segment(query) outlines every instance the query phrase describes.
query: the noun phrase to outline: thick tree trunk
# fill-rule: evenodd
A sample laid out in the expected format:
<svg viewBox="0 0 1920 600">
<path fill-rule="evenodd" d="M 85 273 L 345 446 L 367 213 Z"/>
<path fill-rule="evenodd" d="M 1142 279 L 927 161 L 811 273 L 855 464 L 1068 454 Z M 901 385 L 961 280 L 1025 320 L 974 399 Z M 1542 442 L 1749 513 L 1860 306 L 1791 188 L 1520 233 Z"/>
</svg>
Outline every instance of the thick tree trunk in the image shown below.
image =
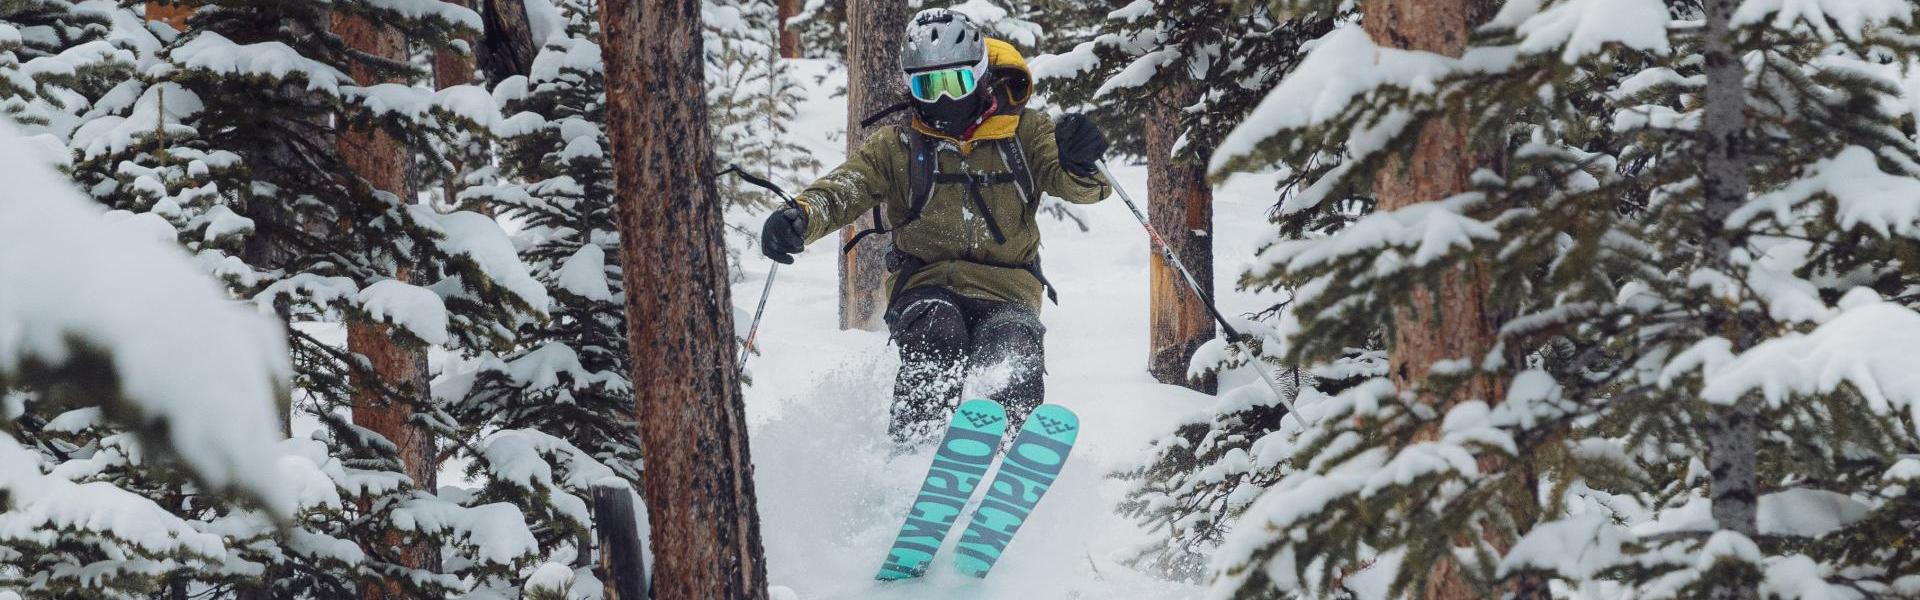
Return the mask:
<svg viewBox="0 0 1920 600">
<path fill-rule="evenodd" d="M 1731 264 L 1736 240 L 1723 229 L 1728 216 L 1745 202 L 1751 190 L 1748 172 L 1750 157 L 1745 144 L 1746 72 L 1735 47 L 1729 19 L 1739 4 L 1731 0 L 1708 0 L 1705 4 L 1705 60 L 1707 81 L 1703 121 L 1707 152 L 1701 180 L 1707 209 L 1701 216 L 1706 264 L 1724 270 Z M 1718 527 L 1752 537 L 1757 534 L 1757 415 L 1750 401 L 1714 407 L 1707 423 L 1710 460 L 1712 513 Z M 1757 598 L 1757 581 L 1747 577 L 1722 578 L 1709 594 L 1719 600 Z M 1708 324 L 1714 333 L 1729 336 L 1740 350 L 1751 346 L 1751 336 L 1734 330 L 1738 324 Z"/>
<path fill-rule="evenodd" d="M 849 36 L 847 52 L 848 80 L 848 151 L 850 155 L 864 140 L 870 131 L 859 126 L 860 121 L 905 97 L 899 66 L 898 52 L 908 16 L 906 3 L 898 0 L 848 0 Z M 870 236 L 851 252 L 842 257 L 840 265 L 840 325 L 842 329 L 879 329 L 887 301 L 885 285 L 885 255 L 891 244 L 891 234 Z M 858 232 L 873 227 L 870 214 L 840 232 L 843 245 Z"/>
<path fill-rule="evenodd" d="M 490 84 L 497 84 L 511 76 L 529 74 L 534 59 L 545 40 L 536 40 L 529 21 L 524 0 L 478 0 L 485 33 L 474 51 L 480 67 L 485 73 Z"/>
<path fill-rule="evenodd" d="M 720 200 L 711 177 L 712 153 L 707 124 L 700 0 L 607 0 L 601 11 L 608 92 L 607 128 L 613 148 L 624 279 L 630 284 L 626 308 L 638 418 L 646 464 L 642 477 L 656 561 L 654 597 L 662 600 L 765 599 L 768 595 L 741 389 L 734 354 L 734 332 Z"/>
<path fill-rule="evenodd" d="M 1416 290 L 1408 300 L 1412 306 L 1395 311 L 1390 357 L 1390 375 L 1397 388 L 1415 391 L 1442 412 L 1460 400 L 1478 399 L 1497 404 L 1505 394 L 1505 382 L 1493 376 L 1477 376 L 1445 398 L 1422 386 L 1439 360 L 1463 359 L 1477 365 L 1496 344 L 1498 322 L 1487 311 L 1490 284 L 1486 271 L 1469 264 L 1442 275 L 1436 286 Z M 1470 176 L 1482 161 L 1468 146 L 1466 121 L 1455 114 L 1435 118 L 1423 125 L 1411 154 L 1390 157 L 1377 176 L 1373 189 L 1380 211 L 1391 211 L 1422 202 L 1441 200 L 1470 190 Z M 1363 25 L 1374 42 L 1382 46 L 1460 56 L 1466 49 L 1471 30 L 1490 16 L 1495 3 L 1489 0 L 1363 0 Z M 1457 560 L 1443 560 L 1431 566 L 1423 597 L 1439 599 L 1480 598 L 1463 573 Z M 1513 500 L 1509 508 L 1521 519 L 1529 520 L 1536 509 L 1526 500 Z M 1483 457 L 1480 462 L 1484 473 L 1499 473 L 1508 467 L 1501 460 Z M 1487 539 L 1502 552 L 1512 544 L 1511 539 Z M 1538 594 L 1541 586 L 1523 585 L 1524 595 Z"/>
<path fill-rule="evenodd" d="M 798 13 L 801 8 L 802 0 L 776 0 L 777 14 L 777 25 L 779 29 L 779 53 L 782 58 L 801 58 L 800 37 L 798 33 L 789 29 L 789 20 Z"/>
<path fill-rule="evenodd" d="M 1196 87 L 1182 83 L 1160 91 L 1145 125 L 1148 172 L 1148 213 L 1151 221 L 1210 297 L 1213 293 L 1212 194 L 1207 178 L 1205 157 L 1176 158 L 1172 153 L 1181 132 L 1179 108 L 1191 104 Z M 1216 337 L 1215 324 L 1202 298 L 1194 293 L 1177 270 L 1156 252 L 1150 260 L 1150 326 L 1149 371 L 1159 382 L 1184 386 L 1207 393 L 1215 392 L 1215 379 L 1189 380 L 1187 375 L 1190 359 L 1199 346 Z"/>
<path fill-rule="evenodd" d="M 433 75 L 436 89 L 443 89 L 473 83 L 475 69 L 474 54 L 475 39 L 469 35 L 460 38 L 466 46 L 466 53 L 447 48 L 436 49 L 433 56 Z M 460 161 L 461 157 L 456 152 L 452 171 L 442 191 L 444 206 L 459 207 L 458 196 L 461 178 L 465 175 L 465 167 Z M 442 0 L 442 1 L 472 9 L 474 0 Z M 482 204 L 474 207 L 462 207 L 492 215 L 491 206 Z"/>
<path fill-rule="evenodd" d="M 421 489 L 432 490 L 436 487 L 432 436 L 424 428 L 408 423 L 414 408 L 385 392 L 390 387 L 411 400 L 424 402 L 428 393 L 425 352 L 400 346 L 387 327 L 371 323 L 357 322 L 348 324 L 348 351 L 367 357 L 375 377 L 356 376 L 353 422 L 389 439 L 397 446 L 407 474 Z M 382 131 L 348 128 L 341 130 L 336 144 L 346 165 L 376 189 L 408 198 L 407 179 L 408 154 L 398 141 Z M 404 60 L 407 56 L 405 40 L 397 31 L 361 19 L 335 13 L 330 28 L 347 46 L 380 56 Z M 397 543 L 369 550 L 380 553 L 393 552 L 398 562 L 413 567 L 427 566 L 433 559 L 432 548 L 424 544 L 400 549 Z M 392 582 L 369 582 L 363 589 L 363 599 L 400 598 L 397 586 Z M 361 86 L 377 83 L 366 69 L 355 66 L 350 73 Z M 405 272 L 395 274 L 404 280 Z"/>
</svg>

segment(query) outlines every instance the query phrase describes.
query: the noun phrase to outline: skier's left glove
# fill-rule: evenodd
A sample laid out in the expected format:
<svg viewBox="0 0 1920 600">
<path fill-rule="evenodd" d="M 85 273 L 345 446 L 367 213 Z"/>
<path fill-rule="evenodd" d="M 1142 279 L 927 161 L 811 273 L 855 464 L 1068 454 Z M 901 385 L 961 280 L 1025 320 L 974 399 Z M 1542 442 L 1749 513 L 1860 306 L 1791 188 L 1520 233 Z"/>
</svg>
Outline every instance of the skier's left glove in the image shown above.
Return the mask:
<svg viewBox="0 0 1920 600">
<path fill-rule="evenodd" d="M 1092 177 L 1097 171 L 1096 163 L 1103 159 L 1109 147 L 1109 143 L 1098 126 L 1082 113 L 1071 113 L 1060 116 L 1055 125 L 1055 135 L 1060 163 L 1069 173 L 1082 177 Z"/>
<path fill-rule="evenodd" d="M 761 237 L 763 255 L 782 264 L 792 264 L 794 260 L 792 255 L 804 250 L 806 233 L 809 225 L 806 213 L 798 208 L 786 207 L 778 210 L 768 217 L 764 225 Z"/>
</svg>

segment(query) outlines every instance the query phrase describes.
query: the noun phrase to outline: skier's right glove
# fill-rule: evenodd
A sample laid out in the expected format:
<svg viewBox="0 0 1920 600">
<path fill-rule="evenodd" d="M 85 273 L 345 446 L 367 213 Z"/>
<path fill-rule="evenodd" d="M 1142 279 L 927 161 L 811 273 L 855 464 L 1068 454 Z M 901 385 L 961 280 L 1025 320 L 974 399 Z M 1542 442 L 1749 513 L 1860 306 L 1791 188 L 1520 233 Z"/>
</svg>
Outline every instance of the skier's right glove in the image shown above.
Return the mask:
<svg viewBox="0 0 1920 600">
<path fill-rule="evenodd" d="M 792 264 L 794 260 L 792 255 L 801 252 L 805 245 L 805 238 L 808 227 L 808 218 L 804 211 L 789 206 L 778 210 L 769 216 L 763 227 L 761 238 L 761 246 L 764 256 L 783 264 Z"/>
</svg>

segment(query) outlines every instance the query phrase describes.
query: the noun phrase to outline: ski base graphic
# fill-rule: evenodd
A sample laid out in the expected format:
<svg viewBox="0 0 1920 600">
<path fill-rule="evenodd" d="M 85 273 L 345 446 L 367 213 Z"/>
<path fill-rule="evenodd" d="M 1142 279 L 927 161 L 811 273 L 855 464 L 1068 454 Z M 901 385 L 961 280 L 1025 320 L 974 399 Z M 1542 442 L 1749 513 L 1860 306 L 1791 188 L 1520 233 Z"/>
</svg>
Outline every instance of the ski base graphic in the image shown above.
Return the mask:
<svg viewBox="0 0 1920 600">
<path fill-rule="evenodd" d="M 1045 404 L 1035 410 L 1021 429 L 1003 460 L 982 501 L 970 520 L 957 547 L 956 561 L 961 571 L 976 577 L 986 577 L 1011 540 L 1060 473 L 1077 438 L 1080 421 L 1075 413 L 1059 405 Z"/>
<path fill-rule="evenodd" d="M 1003 438 L 1006 425 L 1005 410 L 992 400 L 975 399 L 964 402 L 957 408 L 911 509 L 876 578 L 885 581 L 913 578 L 923 574 L 993 461 Z"/>
</svg>

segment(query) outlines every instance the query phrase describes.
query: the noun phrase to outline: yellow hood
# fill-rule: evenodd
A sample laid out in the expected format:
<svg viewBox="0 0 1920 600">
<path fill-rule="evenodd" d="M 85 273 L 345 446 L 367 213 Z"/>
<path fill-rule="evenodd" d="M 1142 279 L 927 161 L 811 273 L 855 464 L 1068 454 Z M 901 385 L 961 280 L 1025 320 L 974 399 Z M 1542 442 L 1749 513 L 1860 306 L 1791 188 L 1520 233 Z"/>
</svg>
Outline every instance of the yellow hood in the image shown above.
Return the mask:
<svg viewBox="0 0 1920 600">
<path fill-rule="evenodd" d="M 976 128 L 967 140 L 958 140 L 937 131 L 921 122 L 917 114 L 912 121 L 912 126 L 922 133 L 939 138 L 955 141 L 963 152 L 969 152 L 974 142 L 1010 138 L 1014 136 L 1019 123 L 1019 116 L 1033 94 L 1033 79 L 1023 57 L 1010 43 L 993 38 L 985 38 L 990 77 L 996 97 L 993 112 Z"/>
</svg>

